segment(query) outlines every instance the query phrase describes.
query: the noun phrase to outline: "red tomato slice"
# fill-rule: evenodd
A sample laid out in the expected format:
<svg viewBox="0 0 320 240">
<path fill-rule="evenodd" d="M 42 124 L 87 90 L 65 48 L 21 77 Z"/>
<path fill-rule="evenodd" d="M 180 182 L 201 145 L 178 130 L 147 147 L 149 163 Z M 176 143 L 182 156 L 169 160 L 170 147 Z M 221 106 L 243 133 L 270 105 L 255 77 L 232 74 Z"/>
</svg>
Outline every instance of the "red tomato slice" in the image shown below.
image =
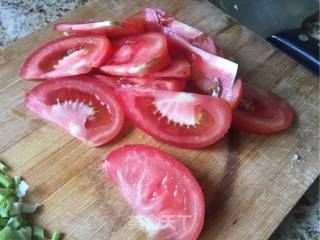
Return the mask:
<svg viewBox="0 0 320 240">
<path fill-rule="evenodd" d="M 120 87 L 129 85 L 148 88 L 155 89 L 161 89 L 171 91 L 183 91 L 185 87 L 186 81 L 182 79 L 167 79 L 145 78 L 123 77 L 118 77 L 102 75 L 95 75 L 94 77 L 105 82 L 108 86 L 114 89 L 116 89 Z"/>
<path fill-rule="evenodd" d="M 203 193 L 198 183 L 190 171 L 181 163 L 168 154 L 153 147 L 146 145 L 135 144 L 133 145 L 126 145 L 111 152 L 103 163 L 103 167 L 106 175 L 116 186 L 133 210 L 139 223 L 145 228 L 148 233 L 158 239 L 185 240 L 196 240 L 200 234 L 204 221 L 204 216 L 205 210 Z"/>
<path fill-rule="evenodd" d="M 112 41 L 112 46 L 116 49 L 111 59 L 99 69 L 104 72 L 112 75 L 129 76 L 142 77 L 152 73 L 160 70 L 164 68 L 170 64 L 170 58 L 168 53 L 167 44 L 167 40 L 165 35 L 161 33 L 147 33 L 138 35 L 126 37 L 122 37 Z"/>
<path fill-rule="evenodd" d="M 223 97 L 230 105 L 232 109 L 236 109 L 240 103 L 243 93 L 243 84 L 241 78 L 238 78 L 235 82 L 233 87 L 231 91 L 227 91 L 223 96 Z"/>
<path fill-rule="evenodd" d="M 163 31 L 163 27 L 166 27 L 179 36 L 183 38 L 194 45 L 207 52 L 216 55 L 217 51 L 216 46 L 212 37 L 208 36 L 201 31 L 178 20 L 174 17 L 169 15 L 163 11 L 159 9 L 155 8 L 146 8 L 142 10 L 141 15 L 145 20 L 146 24 L 146 29 L 154 31 Z"/>
<path fill-rule="evenodd" d="M 111 21 L 89 22 L 79 22 L 59 23 L 55 23 L 52 29 L 60 31 L 74 33 L 89 34 L 94 33 L 105 34 L 108 36 L 118 36 L 138 34 L 144 32 L 144 22 L 142 18 L 133 18 L 123 21 Z"/>
<path fill-rule="evenodd" d="M 190 70 L 190 66 L 189 62 L 185 59 L 172 59 L 170 65 L 165 69 L 161 71 L 153 73 L 152 75 L 153 77 L 162 78 L 175 78 L 190 79 L 191 74 Z"/>
<path fill-rule="evenodd" d="M 275 133 L 287 129 L 291 125 L 293 116 L 293 112 L 289 105 L 282 99 L 275 94 L 271 92 L 267 92 L 253 87 L 248 85 L 244 85 L 244 92 L 239 106 L 233 115 L 232 123 L 236 126 L 247 131 L 254 133 L 262 134 L 266 134 Z"/>
<path fill-rule="evenodd" d="M 235 79 L 237 72 L 238 66 L 239 65 L 235 63 L 219 56 L 210 54 L 194 46 L 165 27 L 164 29 L 170 41 L 172 41 L 181 48 L 184 48 L 189 54 L 189 59 L 191 63 L 191 78 L 199 89 L 214 96 L 222 97 L 230 103 L 233 108 L 234 108 L 241 97 L 241 88 L 242 84 L 241 81 L 237 84 L 235 84 Z"/>
<path fill-rule="evenodd" d="M 243 93 L 243 84 L 240 78 L 238 78 L 235 83 L 232 89 L 232 91 L 227 92 L 227 93 L 224 97 L 224 98 L 230 105 L 233 110 L 237 108 L 237 107 L 240 103 Z M 209 92 L 204 91 L 200 89 L 195 85 L 193 81 L 188 81 L 186 85 L 185 90 L 187 92 L 195 93 L 205 95 L 217 96 L 216 95 Z"/>
<path fill-rule="evenodd" d="M 230 127 L 231 119 L 231 110 L 229 104 L 222 99 L 214 97 L 195 94 L 182 92 L 172 92 L 160 90 L 142 89 L 128 87 L 119 89 L 119 100 L 128 118 L 132 120 L 136 126 L 144 131 L 156 139 L 171 144 L 182 147 L 193 148 L 198 148 L 207 146 L 217 141 L 224 136 Z"/>
<path fill-rule="evenodd" d="M 43 79 L 52 78 L 75 75 L 87 73 L 94 67 L 98 67 L 110 56 L 111 50 L 111 46 L 109 41 L 104 35 L 78 36 L 74 35 L 72 36 L 63 37 L 50 42 L 39 48 L 28 57 L 23 66 L 20 73 L 21 78 L 26 79 Z"/>
<path fill-rule="evenodd" d="M 103 144 L 113 139 L 119 133 L 123 126 L 124 118 L 123 112 L 115 98 L 113 91 L 101 82 L 93 78 L 78 76 L 77 77 L 61 78 L 49 80 L 37 86 L 26 95 L 25 102 L 26 106 L 34 113 L 44 119 L 55 124 L 69 132 L 73 136 L 79 139 L 89 145 L 96 146 Z"/>
</svg>

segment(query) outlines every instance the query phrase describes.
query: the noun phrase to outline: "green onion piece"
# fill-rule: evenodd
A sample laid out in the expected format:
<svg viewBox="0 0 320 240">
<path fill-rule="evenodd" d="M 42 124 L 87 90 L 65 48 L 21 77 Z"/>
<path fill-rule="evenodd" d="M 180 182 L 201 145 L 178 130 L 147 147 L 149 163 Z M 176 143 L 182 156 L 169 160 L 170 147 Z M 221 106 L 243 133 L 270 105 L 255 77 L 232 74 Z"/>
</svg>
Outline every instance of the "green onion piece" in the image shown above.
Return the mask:
<svg viewBox="0 0 320 240">
<path fill-rule="evenodd" d="M 0 162 L 0 171 L 5 172 L 8 168 L 4 163 Z"/>
<path fill-rule="evenodd" d="M 53 240 L 60 240 L 61 238 L 61 232 L 59 231 L 55 231 L 53 234 L 52 238 L 50 239 Z"/>
<path fill-rule="evenodd" d="M 24 213 L 31 214 L 29 213 L 34 213 L 40 205 L 41 204 L 36 203 L 24 202 L 23 201 L 22 206 L 21 212 Z"/>
<path fill-rule="evenodd" d="M 11 202 L 10 212 L 10 216 L 17 216 L 21 214 L 22 210 L 22 202 Z"/>
<path fill-rule="evenodd" d="M 8 176 L 0 173 L 0 184 L 2 185 L 6 188 L 12 188 L 14 185 L 14 183 L 12 179 Z"/>
<path fill-rule="evenodd" d="M 6 226 L 9 219 L 7 218 L 0 218 L 0 227 L 2 227 Z"/>
<path fill-rule="evenodd" d="M 23 227 L 18 230 L 12 229 L 8 226 L 5 226 L 0 232 L 0 240 L 31 240 L 31 228 L 27 227 Z"/>
<path fill-rule="evenodd" d="M 10 197 L 8 196 L 13 195 L 15 194 L 15 190 L 14 190 L 10 188 L 0 188 L 0 195 L 4 196 L 5 197 Z"/>
<path fill-rule="evenodd" d="M 0 216 L 3 217 L 9 217 L 9 213 L 11 206 L 11 201 L 7 198 L 8 199 L 3 199 L 0 203 Z"/>
<path fill-rule="evenodd" d="M 45 231 L 41 228 L 37 226 L 33 226 L 33 236 L 38 239 L 39 237 L 40 239 L 45 237 L 44 232 Z"/>
<path fill-rule="evenodd" d="M 19 228 L 25 224 L 25 222 L 22 217 L 18 216 L 16 217 L 10 217 L 7 223 L 7 226 L 9 226 L 14 229 L 18 229 Z"/>
<path fill-rule="evenodd" d="M 22 233 L 25 239 L 26 240 L 31 240 L 32 238 L 32 228 L 28 226 L 24 227 L 23 227 L 18 230 Z"/>
<path fill-rule="evenodd" d="M 25 214 L 34 213 L 40 205 L 39 203 L 25 202 L 22 201 L 29 187 L 29 185 L 23 180 L 19 176 L 15 176 L 12 178 L 4 172 L 7 169 L 5 165 L 0 162 L 0 240 L 61 240 L 62 237 L 60 231 L 55 231 L 52 236 L 52 238 L 45 237 L 44 229 L 36 226 L 32 227 L 26 225 L 28 224 L 24 218 Z"/>
<path fill-rule="evenodd" d="M 21 181 L 21 177 L 19 176 L 14 176 L 13 178 L 16 186 L 18 186 L 19 185 Z"/>
<path fill-rule="evenodd" d="M 24 180 L 20 181 L 18 185 L 16 185 L 16 188 L 15 193 L 18 198 L 21 198 L 25 196 L 27 191 L 29 187 L 29 185 L 25 182 L 27 181 L 22 181 Z"/>
</svg>

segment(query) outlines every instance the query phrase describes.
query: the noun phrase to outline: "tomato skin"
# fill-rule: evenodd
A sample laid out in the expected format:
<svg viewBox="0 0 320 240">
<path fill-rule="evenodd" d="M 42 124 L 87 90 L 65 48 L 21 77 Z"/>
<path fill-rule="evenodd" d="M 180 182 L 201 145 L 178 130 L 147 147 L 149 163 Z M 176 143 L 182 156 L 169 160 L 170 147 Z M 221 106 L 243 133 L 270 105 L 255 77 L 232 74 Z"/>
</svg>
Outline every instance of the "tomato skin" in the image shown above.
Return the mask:
<svg viewBox="0 0 320 240">
<path fill-rule="evenodd" d="M 212 144 L 222 138 L 227 132 L 230 126 L 232 114 L 230 106 L 227 102 L 220 98 L 189 93 L 178 93 L 160 90 L 154 90 L 129 87 L 118 89 L 118 98 L 120 103 L 123 108 L 126 115 L 136 126 L 154 138 L 165 143 L 184 148 L 201 148 Z M 172 117 L 176 120 L 165 120 L 162 115 L 158 116 L 159 110 L 155 107 L 150 109 L 147 107 L 158 103 L 166 105 L 162 105 L 169 115 L 167 117 Z M 185 124 L 190 125 L 184 120 L 195 119 L 199 118 L 202 123 L 195 126 L 190 123 L 191 127 L 184 125 Z M 142 105 L 138 100 L 145 99 L 151 101 Z M 177 123 L 178 119 L 184 123 Z M 195 111 L 200 108 L 200 113 Z M 188 100 L 184 101 L 185 96 Z"/>
<path fill-rule="evenodd" d="M 184 49 L 188 54 L 188 58 L 191 64 L 191 78 L 193 81 L 195 86 L 201 90 L 205 93 L 211 95 L 221 97 L 228 101 L 233 109 L 237 106 L 241 97 L 242 91 L 242 83 L 240 79 L 236 81 L 235 80 L 238 68 L 238 64 L 221 57 L 207 53 L 201 49 L 194 46 L 167 28 L 163 28 L 169 40 L 174 45 L 179 46 L 179 50 Z"/>
<path fill-rule="evenodd" d="M 78 22 L 56 23 L 52 26 L 54 30 L 72 33 L 83 34 L 105 34 L 112 37 L 118 36 L 131 35 L 142 33 L 144 30 L 144 22 L 142 18 L 130 18 L 123 21 L 113 21 L 91 22 Z"/>
<path fill-rule="evenodd" d="M 191 75 L 189 62 L 185 59 L 172 59 L 170 65 L 166 68 L 158 72 L 156 72 L 150 75 L 156 78 L 173 78 L 190 79 Z"/>
<path fill-rule="evenodd" d="M 240 103 L 241 99 L 243 95 L 243 83 L 241 79 L 242 78 L 238 78 L 235 82 L 234 87 L 233 85 L 232 91 L 227 92 L 225 96 L 224 97 L 228 102 L 233 110 L 235 110 L 238 106 Z"/>
<path fill-rule="evenodd" d="M 154 226 L 164 215 L 177 216 L 190 216 L 186 222 L 187 228 L 183 228 L 179 223 L 175 222 L 175 229 L 173 230 L 167 227 L 157 229 L 156 234 L 154 230 L 146 229 L 151 235 L 151 231 L 158 239 L 195 240 L 199 237 L 204 221 L 205 210 L 204 197 L 201 188 L 188 168 L 168 154 L 156 148 L 147 145 L 139 144 L 131 144 L 119 148 L 109 153 L 102 164 L 106 177 L 115 185 L 134 212 L 136 216 L 152 221 Z M 175 189 L 179 190 L 176 195 L 172 193 Z M 144 181 L 146 177 L 147 174 L 148 181 Z M 184 196 L 184 200 L 180 199 Z"/>
<path fill-rule="evenodd" d="M 104 82 L 110 87 L 113 89 L 117 89 L 121 87 L 124 87 L 129 85 L 153 89 L 159 89 L 179 92 L 184 90 L 185 89 L 186 81 L 182 79 L 167 79 L 147 78 L 121 77 L 110 76 L 102 75 L 95 75 L 94 77 Z"/>
<path fill-rule="evenodd" d="M 243 83 L 240 77 L 235 82 L 234 87 L 233 85 L 232 91 L 228 91 L 224 96 L 219 96 L 221 97 L 227 101 L 230 105 L 233 111 L 234 110 L 237 108 L 240 103 L 241 99 L 243 95 Z M 187 92 L 201 94 L 203 95 L 216 96 L 211 93 L 212 92 L 207 92 L 200 89 L 195 85 L 193 81 L 188 81 L 186 85 L 185 90 Z"/>
<path fill-rule="evenodd" d="M 35 114 L 48 121 L 62 128 L 78 139 L 91 146 L 98 146 L 110 141 L 116 137 L 121 130 L 124 123 L 124 114 L 118 103 L 112 90 L 105 84 L 93 78 L 81 76 L 69 77 L 53 79 L 48 80 L 38 85 L 25 95 L 25 106 Z"/>
<path fill-rule="evenodd" d="M 141 15 L 145 20 L 146 24 L 146 28 L 151 31 L 156 31 L 165 32 L 164 27 L 169 29 L 173 32 L 179 36 L 183 38 L 195 46 L 209 53 L 216 55 L 217 53 L 217 49 L 214 41 L 212 37 L 205 34 L 201 31 L 178 20 L 174 17 L 169 15 L 163 11 L 159 9 L 155 8 L 146 8 L 142 10 Z"/>
<path fill-rule="evenodd" d="M 100 67 L 100 70 L 107 74 L 121 76 L 144 77 L 161 70 L 168 66 L 170 63 L 170 57 L 168 52 L 167 43 L 167 39 L 165 35 L 161 33 L 146 33 L 137 35 L 125 37 L 121 37 L 113 40 L 112 45 L 114 48 L 114 53 L 110 60 Z"/>
<path fill-rule="evenodd" d="M 261 134 L 269 134 L 276 133 L 282 131 L 286 129 L 291 125 L 293 117 L 293 112 L 289 105 L 285 101 L 275 94 L 270 91 L 266 92 L 260 89 L 255 88 L 246 84 L 243 87 L 243 96 L 240 103 L 238 107 L 234 112 L 232 122 L 233 125 L 239 128 L 252 133 Z"/>
<path fill-rule="evenodd" d="M 83 74 L 90 72 L 93 67 L 98 67 L 110 57 L 111 53 L 111 45 L 108 39 L 102 35 L 81 36 L 75 35 L 62 37 L 47 43 L 36 50 L 26 59 L 20 72 L 20 78 L 29 80 L 33 79 L 36 80 L 69 76 Z M 78 52 L 79 54 L 70 58 L 71 54 L 76 54 Z M 79 52 L 73 50 L 80 48 Z M 68 51 L 75 51 L 69 54 Z"/>
</svg>

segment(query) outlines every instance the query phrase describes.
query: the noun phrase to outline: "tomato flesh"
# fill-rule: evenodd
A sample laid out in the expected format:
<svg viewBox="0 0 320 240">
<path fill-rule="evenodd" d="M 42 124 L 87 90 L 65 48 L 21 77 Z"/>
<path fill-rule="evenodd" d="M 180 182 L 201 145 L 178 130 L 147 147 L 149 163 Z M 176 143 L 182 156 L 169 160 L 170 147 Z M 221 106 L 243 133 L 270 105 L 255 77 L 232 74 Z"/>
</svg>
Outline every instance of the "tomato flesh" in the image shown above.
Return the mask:
<svg viewBox="0 0 320 240">
<path fill-rule="evenodd" d="M 156 139 L 167 143 L 182 147 L 193 148 L 198 148 L 207 146 L 217 141 L 224 136 L 230 127 L 231 119 L 231 109 L 227 102 L 219 98 L 189 93 L 179 92 L 180 93 L 160 90 L 139 89 L 130 87 L 119 89 L 118 93 L 120 102 L 128 118 L 134 122 L 136 126 Z"/>
<path fill-rule="evenodd" d="M 116 186 L 133 210 L 139 223 L 143 225 L 148 233 L 160 239 L 189 240 L 196 240 L 198 237 L 202 228 L 204 220 L 204 198 L 200 187 L 193 175 L 184 165 L 169 155 L 153 147 L 146 145 L 135 144 L 133 145 L 126 145 L 111 152 L 103 163 L 103 167 L 106 175 Z M 165 222 L 168 217 L 170 218 L 172 226 Z"/>
<path fill-rule="evenodd" d="M 153 73 L 152 76 L 158 78 L 173 78 L 190 79 L 191 74 L 190 70 L 190 66 L 189 62 L 185 59 L 172 59 L 169 66 L 166 68 L 158 72 Z"/>
<path fill-rule="evenodd" d="M 94 77 L 104 82 L 110 87 L 113 89 L 117 89 L 117 88 L 129 85 L 147 88 L 154 89 L 161 89 L 171 91 L 178 91 L 176 92 L 182 91 L 185 89 L 186 81 L 182 79 L 165 79 L 149 78 L 145 78 L 123 77 L 118 77 L 102 75 L 95 75 Z"/>
<path fill-rule="evenodd" d="M 207 94 L 224 98 L 226 100 L 229 102 L 232 108 L 236 107 L 241 97 L 242 89 L 242 83 L 240 79 L 235 82 L 235 80 L 238 68 L 237 64 L 233 62 L 218 56 L 210 54 L 206 52 L 201 49 L 194 46 L 167 28 L 163 28 L 170 40 L 176 45 L 188 52 L 188 57 L 191 64 L 191 78 L 196 86 Z"/>
<path fill-rule="evenodd" d="M 142 18 L 130 18 L 123 21 L 111 21 L 89 22 L 79 22 L 57 23 L 52 26 L 54 30 L 73 33 L 86 34 L 105 34 L 112 37 L 118 36 L 131 35 L 142 33 L 144 30 L 144 22 Z"/>
<path fill-rule="evenodd" d="M 178 20 L 174 17 L 169 15 L 163 11 L 159 9 L 155 8 L 146 8 L 142 10 L 141 15 L 145 20 L 147 29 L 153 31 L 160 31 L 164 32 L 164 27 L 169 29 L 173 32 L 179 36 L 183 38 L 195 46 L 209 53 L 216 55 L 217 51 L 214 41 L 212 37 L 208 36 L 201 31 Z"/>
<path fill-rule="evenodd" d="M 111 50 L 111 46 L 109 41 L 104 35 L 93 35 L 91 36 L 69 36 L 60 38 L 50 42 L 39 48 L 28 57 L 23 66 L 20 73 L 21 78 L 26 79 L 42 79 L 53 78 L 76 75 L 87 73 L 94 67 L 98 67 L 110 56 Z"/>
<path fill-rule="evenodd" d="M 244 85 L 243 94 L 240 104 L 236 110 L 233 115 L 232 123 L 236 126 L 249 132 L 260 134 L 265 134 L 276 133 L 283 130 L 287 128 L 291 125 L 293 116 L 293 112 L 289 105 L 282 99 L 275 94 L 271 92 L 266 92 L 248 85 Z"/>
<path fill-rule="evenodd" d="M 47 81 L 37 86 L 26 95 L 25 102 L 26 106 L 34 113 L 46 120 L 54 123 L 67 131 L 73 136 L 90 145 L 97 146 L 105 143 L 113 139 L 119 133 L 123 126 L 124 116 L 122 111 L 111 89 L 101 82 L 95 79 L 87 77 L 81 77 L 60 78 Z"/>
<path fill-rule="evenodd" d="M 111 59 L 107 63 L 100 67 L 100 70 L 108 74 L 114 75 L 127 76 L 142 77 L 155 72 L 161 70 L 170 64 L 170 59 L 167 47 L 167 40 L 165 36 L 161 33 L 147 33 L 143 34 L 126 37 L 122 37 L 112 41 L 112 45 L 114 48 L 114 53 Z"/>
</svg>

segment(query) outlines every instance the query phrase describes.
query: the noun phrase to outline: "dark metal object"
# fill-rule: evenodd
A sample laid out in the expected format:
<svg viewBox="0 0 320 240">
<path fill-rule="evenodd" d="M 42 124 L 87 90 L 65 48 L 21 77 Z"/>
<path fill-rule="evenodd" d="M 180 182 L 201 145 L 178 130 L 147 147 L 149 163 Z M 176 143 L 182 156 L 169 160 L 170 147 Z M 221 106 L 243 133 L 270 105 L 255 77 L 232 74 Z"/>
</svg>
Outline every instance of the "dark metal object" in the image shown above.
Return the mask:
<svg viewBox="0 0 320 240">
<path fill-rule="evenodd" d="M 320 66 L 319 57 L 319 40 L 312 37 L 302 30 L 300 29 L 293 29 L 291 30 L 287 30 L 273 35 L 266 39 L 270 42 L 276 46 L 284 52 L 291 56 L 310 69 L 319 75 Z"/>
<path fill-rule="evenodd" d="M 271 36 L 266 39 L 284 52 L 291 56 L 311 70 L 318 74 L 320 70 L 319 51 L 319 45 L 320 47 L 319 38 L 319 12 L 316 12 L 308 17 L 304 20 L 301 26 L 302 29 L 294 29 L 282 31 Z"/>
<path fill-rule="evenodd" d="M 305 19 L 301 25 L 301 28 L 311 36 L 319 40 L 320 40 L 320 15 L 318 10 L 317 12 L 316 12 Z"/>
</svg>

